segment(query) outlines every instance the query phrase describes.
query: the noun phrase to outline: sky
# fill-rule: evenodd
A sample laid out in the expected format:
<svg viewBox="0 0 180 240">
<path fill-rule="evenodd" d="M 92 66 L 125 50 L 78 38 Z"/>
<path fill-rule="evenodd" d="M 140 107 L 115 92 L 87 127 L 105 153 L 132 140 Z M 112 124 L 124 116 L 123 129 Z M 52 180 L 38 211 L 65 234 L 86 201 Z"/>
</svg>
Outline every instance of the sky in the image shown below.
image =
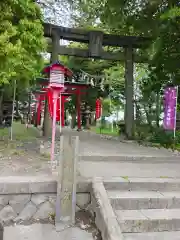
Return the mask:
<svg viewBox="0 0 180 240">
<path fill-rule="evenodd" d="M 69 27 L 72 25 L 71 12 L 71 8 L 70 4 L 68 4 L 66 0 L 59 0 L 55 2 L 54 0 L 40 0 L 41 4 L 40 3 L 41 7 L 44 17 L 44 21 L 47 22 L 58 25 L 61 25 L 65 27 Z M 43 3 L 47 4 L 46 5 L 46 7 L 43 7 Z"/>
</svg>

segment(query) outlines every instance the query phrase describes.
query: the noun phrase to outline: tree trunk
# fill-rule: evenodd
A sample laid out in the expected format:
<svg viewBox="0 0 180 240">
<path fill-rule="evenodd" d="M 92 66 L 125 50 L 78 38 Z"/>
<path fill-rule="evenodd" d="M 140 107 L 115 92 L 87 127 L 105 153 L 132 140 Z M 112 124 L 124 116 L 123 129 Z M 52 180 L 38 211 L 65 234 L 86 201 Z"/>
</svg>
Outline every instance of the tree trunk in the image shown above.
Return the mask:
<svg viewBox="0 0 180 240">
<path fill-rule="evenodd" d="M 72 113 L 71 117 L 72 116 L 71 124 L 71 128 L 74 129 L 76 124 L 76 113 Z"/>
<path fill-rule="evenodd" d="M 138 101 L 135 101 L 136 111 L 135 110 L 136 118 L 135 116 L 136 119 L 135 121 L 137 126 L 138 125 L 141 123 L 141 117 L 140 104 L 139 106 Z"/>
<path fill-rule="evenodd" d="M 89 115 L 86 119 L 86 126 L 85 127 L 86 129 L 90 129 L 90 118 Z"/>
<path fill-rule="evenodd" d="M 48 109 L 48 99 L 46 99 L 45 102 L 44 116 L 43 129 L 43 136 L 46 137 L 50 137 L 51 135 L 51 127 L 52 123 L 51 125 L 51 120 Z"/>
<path fill-rule="evenodd" d="M 160 113 L 160 96 L 159 91 L 156 96 L 156 127 L 160 128 L 159 127 Z"/>
<path fill-rule="evenodd" d="M 151 109 L 149 106 L 149 111 L 147 110 L 145 104 L 143 104 L 144 109 L 146 117 L 148 124 L 152 130 L 153 126 L 152 125 L 152 120 L 150 114 Z"/>
<path fill-rule="evenodd" d="M 3 93 L 4 92 L 0 91 L 0 125 L 2 125 L 3 117 Z"/>
<path fill-rule="evenodd" d="M 134 85 L 133 72 L 133 67 L 134 69 L 133 60 L 133 48 L 131 47 L 125 49 L 125 59 L 126 57 L 125 66 L 125 95 L 126 99 L 125 110 L 125 123 L 126 135 L 128 139 L 133 139 L 134 135 L 134 90 L 133 83 Z"/>
<path fill-rule="evenodd" d="M 19 116 L 19 111 L 18 113 L 19 107 L 18 98 L 16 98 L 16 116 Z"/>
</svg>

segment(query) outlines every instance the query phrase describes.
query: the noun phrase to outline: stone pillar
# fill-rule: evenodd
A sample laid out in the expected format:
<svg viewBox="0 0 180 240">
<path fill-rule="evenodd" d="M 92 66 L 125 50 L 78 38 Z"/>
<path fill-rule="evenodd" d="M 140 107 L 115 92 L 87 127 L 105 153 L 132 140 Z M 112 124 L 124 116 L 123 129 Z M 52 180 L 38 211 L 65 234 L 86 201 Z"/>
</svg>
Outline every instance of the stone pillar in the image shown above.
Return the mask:
<svg viewBox="0 0 180 240">
<path fill-rule="evenodd" d="M 51 59 L 51 63 L 53 63 L 59 60 L 58 48 L 60 44 L 59 41 L 60 43 L 60 39 L 57 33 L 56 32 L 52 32 L 52 48 Z"/>
<path fill-rule="evenodd" d="M 79 137 L 72 137 L 74 138 L 61 136 L 60 142 L 61 144 L 61 149 L 60 164 L 58 174 L 57 194 L 56 211 L 56 216 L 55 223 L 57 232 L 58 231 L 62 231 L 62 230 L 74 225 L 75 221 L 76 198 L 76 187 L 77 181 L 76 183 L 77 169 L 78 155 L 79 141 Z"/>
<path fill-rule="evenodd" d="M 4 228 L 3 223 L 0 222 L 0 240 L 1 240 L 5 239 L 3 238 L 4 234 Z"/>
<path fill-rule="evenodd" d="M 125 111 L 125 129 L 126 135 L 128 139 L 132 139 L 133 138 L 134 130 L 134 101 L 133 82 L 134 82 L 133 75 L 133 48 L 131 47 L 125 49 L 125 89 L 125 96 L 126 100 Z"/>
<path fill-rule="evenodd" d="M 81 131 L 81 94 L 80 90 L 77 90 L 76 94 L 77 98 L 76 108 L 77 112 L 77 130 L 80 131 Z"/>
<path fill-rule="evenodd" d="M 97 31 L 90 31 L 89 34 L 89 56 L 93 58 L 94 56 L 94 58 L 102 56 L 101 55 L 103 50 L 102 49 L 103 36 L 103 32 Z"/>
</svg>

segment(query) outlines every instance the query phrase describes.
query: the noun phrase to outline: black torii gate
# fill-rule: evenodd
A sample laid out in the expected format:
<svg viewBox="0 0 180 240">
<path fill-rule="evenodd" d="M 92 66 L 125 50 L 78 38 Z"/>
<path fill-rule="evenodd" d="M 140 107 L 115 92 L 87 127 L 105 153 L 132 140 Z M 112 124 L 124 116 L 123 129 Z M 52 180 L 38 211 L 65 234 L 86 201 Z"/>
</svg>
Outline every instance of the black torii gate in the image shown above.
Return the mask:
<svg viewBox="0 0 180 240">
<path fill-rule="evenodd" d="M 139 55 L 133 50 L 136 49 L 147 47 L 151 39 L 146 37 L 127 36 L 123 36 L 108 34 L 106 34 L 101 31 L 86 31 L 82 29 L 66 28 L 67 27 L 57 26 L 52 24 L 44 23 L 44 36 L 52 39 L 52 44 L 48 48 L 48 52 L 51 53 L 51 62 L 54 62 L 58 60 L 58 55 L 62 55 L 75 56 L 84 58 L 105 59 L 110 60 L 125 61 L 125 95 L 126 99 L 125 114 L 125 126 L 126 134 L 129 139 L 133 137 L 134 129 L 134 104 L 133 81 L 134 83 L 133 74 L 133 63 L 135 62 L 140 63 L 149 61 L 148 59 Z M 88 44 L 88 49 L 71 48 L 64 46 L 60 46 L 60 39 L 84 43 Z M 124 50 L 120 52 L 115 53 L 102 50 L 104 46 L 122 47 Z"/>
</svg>

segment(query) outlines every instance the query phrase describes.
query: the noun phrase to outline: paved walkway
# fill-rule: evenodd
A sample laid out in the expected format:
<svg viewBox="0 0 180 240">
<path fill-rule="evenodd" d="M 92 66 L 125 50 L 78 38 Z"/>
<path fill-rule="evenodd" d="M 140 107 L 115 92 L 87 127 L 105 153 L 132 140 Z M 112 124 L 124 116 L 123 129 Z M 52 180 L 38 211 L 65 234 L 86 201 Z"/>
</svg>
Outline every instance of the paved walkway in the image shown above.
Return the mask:
<svg viewBox="0 0 180 240">
<path fill-rule="evenodd" d="M 180 177 L 180 157 L 165 149 L 158 149 L 140 146 L 135 143 L 123 143 L 119 141 L 102 139 L 100 136 L 83 131 L 79 132 L 68 129 L 64 129 L 62 134 L 73 136 L 78 135 L 80 138 L 80 147 L 79 151 L 80 157 L 80 162 L 79 166 L 81 175 L 84 177 L 102 177 L 109 178 L 113 176 L 144 177 Z M 8 152 L 7 156 L 0 156 L 0 176 L 15 176 L 38 175 L 51 175 L 51 167 L 49 161 L 50 154 L 45 156 L 39 155 L 39 143 L 34 142 L 27 145 L 27 149 L 18 150 L 11 154 Z M 58 141 L 59 137 L 57 133 L 57 141 L 56 143 L 57 151 L 60 145 Z M 50 141 L 45 148 L 50 153 Z"/>
<path fill-rule="evenodd" d="M 61 232 L 56 232 L 55 228 L 53 225 L 47 224 L 35 224 L 27 226 L 19 225 L 15 226 L 5 227 L 4 236 L 4 240 L 51 240 L 93 240 L 92 234 L 82 230 L 81 229 L 76 227 L 72 228 L 69 228 Z"/>
<path fill-rule="evenodd" d="M 158 149 L 150 147 L 139 146 L 138 144 L 134 143 L 124 143 L 117 141 L 113 140 L 109 140 L 103 139 L 96 135 L 91 135 L 90 133 L 84 132 L 71 131 L 65 128 L 63 135 L 78 135 L 80 138 L 80 172 L 83 177 L 102 177 L 109 178 L 113 176 L 143 177 L 180 177 L 180 157 L 166 149 Z"/>
</svg>

